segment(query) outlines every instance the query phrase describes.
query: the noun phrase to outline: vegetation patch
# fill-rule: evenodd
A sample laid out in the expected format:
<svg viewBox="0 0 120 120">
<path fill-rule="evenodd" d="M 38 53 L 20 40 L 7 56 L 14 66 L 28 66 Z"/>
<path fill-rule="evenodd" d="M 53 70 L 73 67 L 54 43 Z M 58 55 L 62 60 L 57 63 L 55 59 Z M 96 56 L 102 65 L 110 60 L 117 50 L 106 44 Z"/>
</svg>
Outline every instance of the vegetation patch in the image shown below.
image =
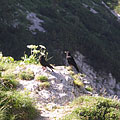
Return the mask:
<svg viewBox="0 0 120 120">
<path fill-rule="evenodd" d="M 74 84 L 80 87 L 84 87 L 84 82 L 83 84 L 81 77 L 80 79 L 80 74 L 76 74 L 72 76 L 74 80 L 73 81 Z"/>
<path fill-rule="evenodd" d="M 74 84 L 80 87 L 84 87 L 84 85 L 82 81 L 78 79 L 75 79 L 73 82 Z"/>
<path fill-rule="evenodd" d="M 28 71 L 23 71 L 19 73 L 19 78 L 23 80 L 30 80 L 34 79 L 34 72 L 30 70 L 26 70 Z"/>
<path fill-rule="evenodd" d="M 0 91 L 0 120 L 30 120 L 34 119 L 34 118 L 37 113 L 35 108 L 33 104 L 33 102 L 27 95 L 16 92 L 12 92 L 8 91 L 9 92 Z"/>
<path fill-rule="evenodd" d="M 74 100 L 72 104 L 70 105 L 75 106 L 77 106 L 77 108 L 73 110 L 74 111 L 70 114 L 65 116 L 62 120 L 119 120 L 120 118 L 120 102 L 116 101 L 118 100 L 107 99 L 109 98 L 97 97 L 86 96 L 82 96 L 78 98 L 79 99 Z"/>
<path fill-rule="evenodd" d="M 88 91 L 92 92 L 93 90 L 94 89 L 90 86 L 86 86 L 85 89 Z"/>
<path fill-rule="evenodd" d="M 13 74 L 7 74 L 2 76 L 1 75 L 0 82 L 0 90 L 12 90 L 16 88 L 18 84 L 18 82 L 15 78 L 17 77 Z"/>
<path fill-rule="evenodd" d="M 48 82 L 42 82 L 41 84 L 40 82 L 40 87 L 43 88 L 49 88 L 50 87 L 50 83 Z"/>
<path fill-rule="evenodd" d="M 39 75 L 41 76 L 36 76 L 35 79 L 39 81 L 44 82 L 48 81 L 48 77 L 47 76 Z"/>
</svg>

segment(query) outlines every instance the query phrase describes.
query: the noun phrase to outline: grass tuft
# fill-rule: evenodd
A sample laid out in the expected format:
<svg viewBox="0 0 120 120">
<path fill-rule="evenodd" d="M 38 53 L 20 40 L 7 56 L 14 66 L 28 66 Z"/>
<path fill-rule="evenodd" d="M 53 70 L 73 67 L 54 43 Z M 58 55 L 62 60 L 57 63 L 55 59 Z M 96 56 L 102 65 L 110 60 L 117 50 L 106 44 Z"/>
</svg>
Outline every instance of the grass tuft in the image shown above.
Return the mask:
<svg viewBox="0 0 120 120">
<path fill-rule="evenodd" d="M 76 74 L 72 76 L 74 80 L 73 81 L 74 84 L 80 87 L 84 87 L 84 83 L 82 81 L 80 77 L 80 74 Z"/>
<path fill-rule="evenodd" d="M 39 75 L 41 76 L 37 76 L 34 78 L 38 81 L 44 82 L 48 81 L 48 77 L 47 76 Z"/>
<path fill-rule="evenodd" d="M 44 83 L 40 83 L 40 87 L 43 88 L 49 88 L 50 87 L 50 83 L 48 82 L 42 82 Z"/>
<path fill-rule="evenodd" d="M 18 83 L 18 82 L 15 78 L 17 77 L 13 74 L 6 74 L 2 76 L 1 75 L 0 81 L 1 85 L 0 83 L 0 90 L 6 90 L 4 91 L 8 90 L 6 91 L 10 90 L 13 90 L 17 87 Z"/>
<path fill-rule="evenodd" d="M 23 80 L 30 80 L 34 79 L 34 72 L 30 70 L 26 70 L 28 71 L 23 71 L 19 73 L 19 78 Z"/>
<path fill-rule="evenodd" d="M 19 93 L 20 92 L 14 92 L 16 91 L 12 92 L 6 92 L 0 91 L 0 107 L 1 105 L 0 112 L 0 120 L 31 120 L 35 117 L 37 113 L 35 108 L 33 104 L 33 102 L 27 95 Z"/>
<path fill-rule="evenodd" d="M 82 81 L 78 79 L 76 79 L 72 82 L 76 85 L 82 87 L 84 87 L 84 85 Z"/>
<path fill-rule="evenodd" d="M 88 91 L 92 92 L 93 90 L 94 89 L 90 86 L 86 86 L 85 89 Z"/>
</svg>

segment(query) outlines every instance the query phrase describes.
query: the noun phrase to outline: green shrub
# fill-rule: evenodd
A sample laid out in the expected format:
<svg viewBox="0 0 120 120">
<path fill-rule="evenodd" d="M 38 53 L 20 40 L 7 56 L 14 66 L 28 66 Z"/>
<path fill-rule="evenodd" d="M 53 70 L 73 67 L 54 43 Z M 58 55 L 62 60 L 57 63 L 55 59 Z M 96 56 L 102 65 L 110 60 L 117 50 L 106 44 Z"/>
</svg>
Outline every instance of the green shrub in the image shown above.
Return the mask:
<svg viewBox="0 0 120 120">
<path fill-rule="evenodd" d="M 42 76 L 36 76 L 36 78 L 35 79 L 39 81 L 44 82 L 48 81 L 48 77 L 46 76 L 40 75 Z"/>
<path fill-rule="evenodd" d="M 30 120 L 34 119 L 35 115 L 36 117 L 36 113 L 37 113 L 33 104 L 33 102 L 27 95 L 18 93 L 19 92 L 4 92 L 0 91 L 0 120 Z"/>
<path fill-rule="evenodd" d="M 65 116 L 62 120 L 75 120 L 73 119 L 78 120 L 120 120 L 120 102 L 116 101 L 118 100 L 107 99 L 109 98 L 97 97 L 84 96 L 80 97 L 76 100 L 74 101 L 72 105 L 77 106 L 77 108 L 73 110 L 74 111 L 70 114 Z"/>
<path fill-rule="evenodd" d="M 34 79 L 34 72 L 30 70 L 26 70 L 28 71 L 23 71 L 19 73 L 19 78 L 23 80 L 30 80 Z"/>
</svg>

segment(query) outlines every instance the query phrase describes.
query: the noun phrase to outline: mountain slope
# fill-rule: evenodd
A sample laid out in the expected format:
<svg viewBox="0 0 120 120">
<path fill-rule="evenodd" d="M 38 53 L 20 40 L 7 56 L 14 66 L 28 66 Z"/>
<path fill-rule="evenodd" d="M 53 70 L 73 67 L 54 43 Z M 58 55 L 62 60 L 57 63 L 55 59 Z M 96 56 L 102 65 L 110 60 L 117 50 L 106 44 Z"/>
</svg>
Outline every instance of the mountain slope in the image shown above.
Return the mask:
<svg viewBox="0 0 120 120">
<path fill-rule="evenodd" d="M 64 63 L 63 58 L 64 56 L 63 51 L 67 49 L 74 53 L 73 51 L 78 51 L 88 58 L 87 62 L 93 66 L 97 70 L 103 70 L 109 73 L 110 71 L 119 81 L 120 63 L 119 61 L 120 57 L 120 40 L 119 42 L 120 34 L 120 24 L 116 17 L 105 7 L 101 0 L 65 0 L 67 1 L 62 0 L 56 1 L 58 0 L 48 0 L 44 1 L 44 0 L 29 1 L 25 0 L 26 1 L 17 0 L 19 1 L 11 0 L 7 1 L 1 0 L 0 11 L 0 49 L 4 55 L 10 55 L 18 59 L 24 54 L 24 51 L 29 52 L 26 48 L 26 45 L 31 44 L 41 44 L 45 45 L 48 49 L 50 56 L 53 56 L 52 62 L 58 65 Z M 30 17 L 36 19 L 40 22 L 38 22 L 42 29 L 41 32 L 38 28 L 30 29 L 32 25 L 36 25 L 29 19 L 26 18 L 30 13 L 34 13 L 34 15 Z"/>
</svg>

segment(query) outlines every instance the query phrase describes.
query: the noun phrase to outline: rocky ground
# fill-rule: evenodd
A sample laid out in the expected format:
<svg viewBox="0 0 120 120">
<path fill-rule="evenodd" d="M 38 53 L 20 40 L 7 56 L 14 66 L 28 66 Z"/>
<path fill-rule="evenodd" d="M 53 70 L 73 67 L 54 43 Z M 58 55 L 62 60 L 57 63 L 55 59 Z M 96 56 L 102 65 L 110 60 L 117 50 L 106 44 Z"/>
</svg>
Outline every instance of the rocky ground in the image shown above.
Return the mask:
<svg viewBox="0 0 120 120">
<path fill-rule="evenodd" d="M 40 114 L 36 120 L 57 120 L 66 114 L 70 113 L 71 112 L 73 108 L 70 108 L 69 103 L 75 99 L 76 98 L 82 95 L 86 95 L 96 96 L 100 95 L 108 97 L 119 97 L 119 95 L 120 83 L 116 83 L 116 81 L 112 76 L 110 73 L 108 75 L 104 73 L 97 73 L 88 65 L 84 62 L 84 57 L 78 53 L 77 52 L 75 57 L 77 57 L 76 61 L 79 67 L 81 72 L 79 78 L 83 84 L 83 86 L 76 86 L 73 81 L 74 81 L 73 75 L 77 74 L 78 73 L 74 72 L 74 68 L 72 68 L 73 71 L 67 67 L 63 66 L 54 66 L 54 70 L 53 72 L 48 68 L 45 70 L 42 69 L 42 66 L 38 65 L 24 65 L 24 67 L 22 67 L 22 65 L 17 67 L 15 71 L 17 73 L 18 73 L 23 70 L 27 70 L 29 69 L 34 72 L 34 79 L 30 80 L 19 80 L 20 86 L 19 84 L 18 90 L 22 92 L 29 91 L 30 95 L 36 102 L 37 109 L 39 110 Z M 50 86 L 46 88 L 44 87 L 40 87 L 41 82 L 37 80 L 36 81 L 36 76 L 40 75 L 45 76 L 48 78 L 48 82 L 50 83 Z M 89 85 L 90 87 L 91 85 L 92 91 L 90 91 L 86 89 Z M 85 76 L 80 76 L 85 73 Z"/>
<path fill-rule="evenodd" d="M 79 96 L 84 94 L 88 94 L 90 95 L 94 94 L 94 93 L 87 91 L 85 88 L 90 82 L 83 78 L 82 82 L 84 82 L 84 87 L 80 87 L 74 85 L 72 75 L 70 75 L 70 71 L 64 66 L 56 66 L 53 73 L 48 67 L 46 70 L 42 70 L 42 66 L 38 65 L 27 65 L 24 67 L 24 70 L 31 69 L 34 73 L 35 76 L 39 75 L 47 76 L 48 78 L 48 82 L 50 83 L 50 87 L 46 88 L 44 88 L 40 87 L 40 81 L 35 80 L 37 79 L 29 80 L 19 80 L 20 86 L 19 84 L 18 90 L 23 91 L 21 92 L 30 91 L 30 96 L 35 99 L 38 110 L 40 111 L 40 116 L 35 120 L 57 120 L 66 114 L 70 113 L 73 108 L 70 108 L 69 103 L 74 99 Z M 22 70 L 23 68 L 21 67 L 17 67 L 16 70 L 16 72 L 18 72 Z M 37 77 L 33 77 L 35 78 Z"/>
</svg>

